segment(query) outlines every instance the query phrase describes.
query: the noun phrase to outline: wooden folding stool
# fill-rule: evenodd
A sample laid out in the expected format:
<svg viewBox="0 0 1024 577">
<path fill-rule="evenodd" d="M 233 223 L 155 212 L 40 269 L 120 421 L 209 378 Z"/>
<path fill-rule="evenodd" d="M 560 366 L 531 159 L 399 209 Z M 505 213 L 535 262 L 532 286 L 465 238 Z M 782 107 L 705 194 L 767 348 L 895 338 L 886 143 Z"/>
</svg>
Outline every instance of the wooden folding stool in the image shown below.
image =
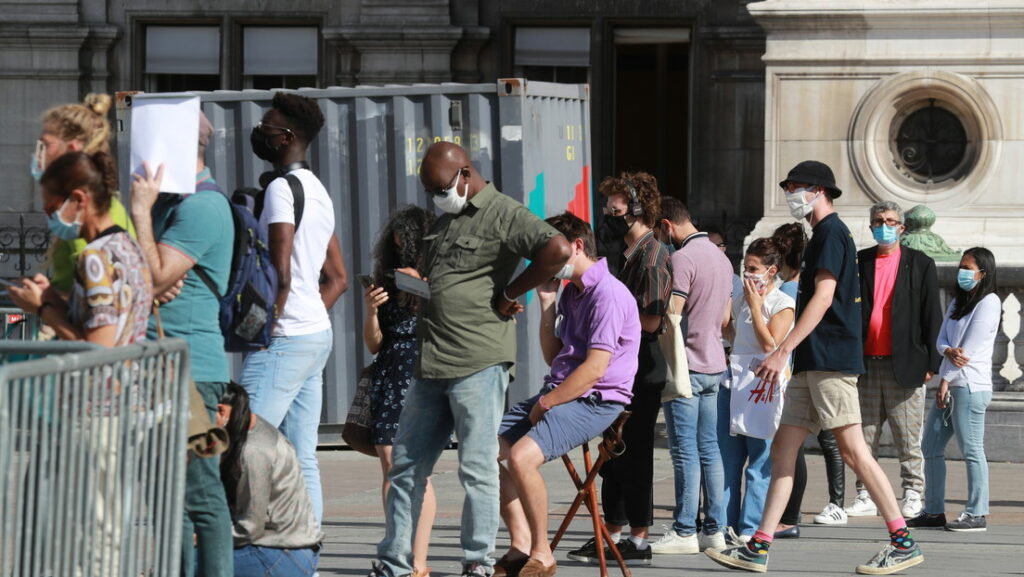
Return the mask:
<svg viewBox="0 0 1024 577">
<path fill-rule="evenodd" d="M 600 469 L 605 462 L 622 454 L 626 448 L 622 438 L 622 428 L 632 412 L 624 410 L 603 434 L 603 438 L 598 446 L 599 456 L 596 462 L 592 464 L 589 443 L 585 443 L 581 446 L 582 450 L 586 477 L 582 481 L 568 454 L 561 457 L 578 492 L 551 543 L 552 551 L 556 548 L 581 505 L 585 503 L 593 521 L 594 535 L 601 574 L 601 577 L 608 577 L 607 565 L 603 543 L 606 543 L 617 561 L 624 577 L 631 577 L 631 571 L 626 565 L 618 549 L 605 525 L 598 506 L 597 494 L 594 485 Z"/>
</svg>

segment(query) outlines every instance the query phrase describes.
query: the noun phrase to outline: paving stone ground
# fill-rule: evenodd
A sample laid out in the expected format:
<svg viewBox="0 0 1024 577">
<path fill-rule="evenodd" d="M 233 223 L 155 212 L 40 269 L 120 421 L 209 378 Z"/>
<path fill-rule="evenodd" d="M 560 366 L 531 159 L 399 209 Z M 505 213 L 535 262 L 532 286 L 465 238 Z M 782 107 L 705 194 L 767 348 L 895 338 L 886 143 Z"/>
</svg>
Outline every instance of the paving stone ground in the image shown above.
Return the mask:
<svg viewBox="0 0 1024 577">
<path fill-rule="evenodd" d="M 909 571 L 908 575 L 974 577 L 993 575 L 1024 575 L 1024 464 L 990 463 L 991 514 L 987 533 L 955 533 L 938 530 L 917 530 L 913 536 L 923 545 L 926 563 Z M 365 576 L 375 555 L 375 545 L 384 534 L 380 493 L 381 473 L 377 460 L 349 451 L 320 451 L 320 457 L 326 502 L 324 528 L 327 537 L 321 560 L 321 575 Z M 849 575 L 882 547 L 888 536 L 879 517 L 852 518 L 846 526 L 811 526 L 811 519 L 828 501 L 822 457 L 808 454 L 809 483 L 804 503 L 804 522 L 801 539 L 778 541 L 771 551 L 770 575 L 818 576 Z M 457 452 L 446 450 L 436 468 L 434 480 L 438 496 L 438 509 L 429 561 L 433 577 L 461 574 L 459 530 L 463 492 L 457 478 Z M 701 554 L 688 556 L 656 556 L 652 566 L 633 569 L 635 577 L 679 577 L 685 575 L 724 575 L 728 573 Z M 663 531 L 661 524 L 670 522 L 673 499 L 672 467 L 666 449 L 656 449 L 655 470 L 655 523 L 651 534 L 656 539 Z M 590 537 L 590 518 L 584 514 L 576 519 L 564 543 L 557 551 L 559 577 L 599 577 L 599 569 L 567 560 L 564 553 Z M 549 486 L 553 532 L 576 494 L 561 462 L 550 463 L 542 469 Z M 966 473 L 962 462 L 949 462 L 947 486 L 947 515 L 956 516 L 962 510 L 966 497 Z M 891 480 L 899 478 L 896 459 L 882 459 L 882 465 Z M 508 536 L 503 527 L 498 534 L 499 555 L 508 544 Z M 847 500 L 852 499 L 854 477 L 848 469 Z M 616 568 L 609 576 L 620 575 Z"/>
</svg>

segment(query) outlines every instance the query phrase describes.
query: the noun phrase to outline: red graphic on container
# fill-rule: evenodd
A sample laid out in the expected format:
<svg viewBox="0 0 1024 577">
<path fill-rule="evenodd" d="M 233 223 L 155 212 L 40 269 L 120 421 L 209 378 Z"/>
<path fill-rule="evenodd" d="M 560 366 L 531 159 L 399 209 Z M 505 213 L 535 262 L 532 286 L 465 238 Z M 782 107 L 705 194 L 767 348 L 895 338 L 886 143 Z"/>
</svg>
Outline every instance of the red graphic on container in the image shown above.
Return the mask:
<svg viewBox="0 0 1024 577">
<path fill-rule="evenodd" d="M 590 166 L 586 165 L 582 167 L 582 178 L 575 188 L 575 195 L 568 205 L 568 210 L 580 218 L 585 221 L 590 222 L 591 205 L 590 194 Z"/>
<path fill-rule="evenodd" d="M 19 313 L 9 313 L 5 315 L 5 324 L 9 325 L 17 323 L 24 321 L 24 315 Z"/>
</svg>

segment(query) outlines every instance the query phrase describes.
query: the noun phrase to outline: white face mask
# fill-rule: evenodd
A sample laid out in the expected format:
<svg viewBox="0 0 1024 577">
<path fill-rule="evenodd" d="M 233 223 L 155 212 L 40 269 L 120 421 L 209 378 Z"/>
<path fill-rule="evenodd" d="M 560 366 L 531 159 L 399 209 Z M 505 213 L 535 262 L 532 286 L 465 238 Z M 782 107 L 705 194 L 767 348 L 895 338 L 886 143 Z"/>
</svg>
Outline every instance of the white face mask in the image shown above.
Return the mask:
<svg viewBox="0 0 1024 577">
<path fill-rule="evenodd" d="M 468 201 L 468 180 L 465 184 L 463 191 L 463 195 L 460 196 L 457 191 L 458 182 L 462 177 L 461 170 L 451 188 L 445 189 L 443 196 L 435 195 L 433 198 L 435 205 L 447 213 L 454 214 L 460 213 L 465 207 Z"/>
<path fill-rule="evenodd" d="M 809 202 L 805 200 L 804 194 L 813 190 L 809 188 L 800 188 L 790 192 L 786 192 L 785 197 L 791 213 L 792 217 L 798 220 L 804 219 L 812 212 L 814 204 L 820 197 L 819 193 Z"/>
<path fill-rule="evenodd" d="M 744 278 L 753 281 L 756 289 L 760 294 L 768 286 L 769 278 L 769 271 L 764 271 L 766 272 L 760 275 L 744 272 Z"/>
</svg>

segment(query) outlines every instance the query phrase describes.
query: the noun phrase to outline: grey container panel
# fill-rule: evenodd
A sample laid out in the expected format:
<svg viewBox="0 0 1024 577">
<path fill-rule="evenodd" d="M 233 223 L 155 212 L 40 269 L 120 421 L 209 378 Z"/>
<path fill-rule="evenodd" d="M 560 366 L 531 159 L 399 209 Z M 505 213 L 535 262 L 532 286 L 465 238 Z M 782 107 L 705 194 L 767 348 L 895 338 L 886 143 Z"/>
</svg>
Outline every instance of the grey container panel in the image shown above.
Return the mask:
<svg viewBox="0 0 1024 577">
<path fill-rule="evenodd" d="M 349 273 L 350 287 L 330 312 L 334 333 L 334 349 L 326 367 L 323 422 L 340 423 L 345 419 L 361 368 L 373 359 L 362 344 L 361 332 L 364 310 L 357 274 L 372 272 L 372 249 L 390 212 L 407 205 L 430 206 L 419 179 L 419 163 L 428 145 L 442 139 L 463 145 L 481 174 L 494 182 L 504 192 L 531 207 L 541 217 L 562 212 L 573 200 L 583 172 L 589 169 L 589 146 L 572 160 L 566 160 L 561 125 L 579 119 L 589 131 L 589 104 L 585 87 L 513 80 L 514 90 L 506 91 L 506 80 L 493 84 L 462 84 L 310 89 L 297 91 L 317 101 L 325 117 L 325 125 L 310 148 L 309 161 L 333 199 L 337 234 Z M 256 184 L 259 174 L 272 168 L 252 155 L 248 134 L 269 107 L 274 91 L 201 92 L 202 107 L 215 129 L 205 160 L 219 184 L 227 191 Z M 526 313 L 518 319 L 518 379 L 510 389 L 509 401 L 521 400 L 537 389 L 547 369 L 537 342 L 539 312 L 534 299 L 530 297 Z M 129 191 L 127 167 L 130 127 L 130 104 L 118 97 L 119 138 L 118 149 L 122 164 L 122 190 Z M 235 378 L 241 373 L 242 355 L 231 356 Z M 538 174 L 550 184 L 535 193 Z M 518 141 L 502 139 L 502 133 L 514 134 L 519 129 Z M 530 194 L 540 194 L 544 202 L 530 204 Z M 589 181 L 584 194 L 589 213 Z"/>
</svg>

